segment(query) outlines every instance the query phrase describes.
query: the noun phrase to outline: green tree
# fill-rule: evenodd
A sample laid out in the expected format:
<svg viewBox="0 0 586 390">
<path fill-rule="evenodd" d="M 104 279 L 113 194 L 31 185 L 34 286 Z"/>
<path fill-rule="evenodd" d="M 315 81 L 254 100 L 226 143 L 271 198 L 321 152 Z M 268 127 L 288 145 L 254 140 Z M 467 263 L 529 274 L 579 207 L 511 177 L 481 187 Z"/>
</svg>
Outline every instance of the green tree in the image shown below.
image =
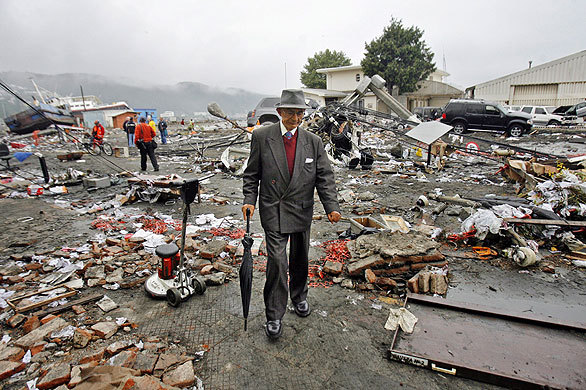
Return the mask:
<svg viewBox="0 0 586 390">
<path fill-rule="evenodd" d="M 300 74 L 300 79 L 303 85 L 308 88 L 313 88 L 326 89 L 326 75 L 317 73 L 317 69 L 335 67 L 346 66 L 351 65 L 351 61 L 344 52 L 326 49 L 327 50 L 315 53 L 313 57 L 308 58 L 307 62 Z"/>
<path fill-rule="evenodd" d="M 401 21 L 391 17 L 391 25 L 384 28 L 383 34 L 365 45 L 366 52 L 361 64 L 364 73 L 369 76 L 378 74 L 386 80 L 389 89 L 394 85 L 398 86 L 401 93 L 412 92 L 417 89 L 417 82 L 426 78 L 436 69 L 432 59 L 434 55 L 423 39 L 423 30 L 413 26 L 408 28 L 404 27 Z"/>
</svg>

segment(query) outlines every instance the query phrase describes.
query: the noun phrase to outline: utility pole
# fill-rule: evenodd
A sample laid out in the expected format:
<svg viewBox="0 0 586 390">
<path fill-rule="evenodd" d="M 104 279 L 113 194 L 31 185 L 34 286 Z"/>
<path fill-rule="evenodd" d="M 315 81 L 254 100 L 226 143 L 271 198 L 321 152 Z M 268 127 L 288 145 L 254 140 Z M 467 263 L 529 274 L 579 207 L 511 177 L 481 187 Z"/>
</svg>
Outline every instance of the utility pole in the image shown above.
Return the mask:
<svg viewBox="0 0 586 390">
<path fill-rule="evenodd" d="M 80 87 L 82 99 L 84 110 L 85 111 L 86 111 L 86 107 L 85 102 L 84 94 L 82 86 L 80 84 Z"/>
</svg>

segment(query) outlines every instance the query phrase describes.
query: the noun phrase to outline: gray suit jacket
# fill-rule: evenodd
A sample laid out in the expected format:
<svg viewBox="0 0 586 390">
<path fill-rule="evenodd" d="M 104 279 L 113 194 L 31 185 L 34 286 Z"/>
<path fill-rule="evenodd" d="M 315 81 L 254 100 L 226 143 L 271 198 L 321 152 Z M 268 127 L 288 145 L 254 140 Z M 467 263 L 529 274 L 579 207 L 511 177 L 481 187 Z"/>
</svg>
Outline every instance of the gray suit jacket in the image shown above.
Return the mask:
<svg viewBox="0 0 586 390">
<path fill-rule="evenodd" d="M 271 125 L 258 128 L 253 131 L 250 155 L 243 177 L 244 204 L 256 205 L 257 197 L 259 197 L 259 210 L 263 229 L 285 233 L 299 232 L 309 230 L 312 220 L 315 188 L 316 190 L 327 214 L 340 210 L 337 198 L 337 194 L 333 172 L 330 166 L 322 141 L 318 136 L 298 127 L 298 132 L 293 176 L 290 179 L 286 158 L 286 154 L 280 128 L 280 123 Z"/>
</svg>

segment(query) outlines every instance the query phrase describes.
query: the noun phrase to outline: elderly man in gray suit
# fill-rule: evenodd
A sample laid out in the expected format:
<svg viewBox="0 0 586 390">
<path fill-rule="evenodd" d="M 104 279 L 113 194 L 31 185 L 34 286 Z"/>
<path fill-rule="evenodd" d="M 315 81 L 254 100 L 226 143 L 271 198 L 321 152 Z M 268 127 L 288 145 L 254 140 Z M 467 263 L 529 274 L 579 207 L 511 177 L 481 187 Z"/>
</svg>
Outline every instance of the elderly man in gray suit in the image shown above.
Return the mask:
<svg viewBox="0 0 586 390">
<path fill-rule="evenodd" d="M 289 292 L 297 316 L 306 317 L 311 311 L 307 299 L 308 258 L 310 231 L 313 213 L 315 188 L 331 223 L 338 222 L 341 217 L 334 177 L 321 138 L 299 127 L 307 107 L 302 90 L 283 90 L 277 110 L 282 119 L 279 123 L 261 127 L 253 130 L 250 156 L 243 177 L 244 204 L 242 210 L 245 219 L 248 210 L 253 215 L 258 196 L 261 223 L 265 231 L 267 254 L 266 282 L 264 288 L 264 297 L 267 321 L 265 331 L 269 338 L 276 339 L 282 334 L 282 318 L 285 314 Z M 285 249 L 290 239 L 289 261 Z M 287 273 L 289 269 L 289 281 L 287 285 Z"/>
</svg>

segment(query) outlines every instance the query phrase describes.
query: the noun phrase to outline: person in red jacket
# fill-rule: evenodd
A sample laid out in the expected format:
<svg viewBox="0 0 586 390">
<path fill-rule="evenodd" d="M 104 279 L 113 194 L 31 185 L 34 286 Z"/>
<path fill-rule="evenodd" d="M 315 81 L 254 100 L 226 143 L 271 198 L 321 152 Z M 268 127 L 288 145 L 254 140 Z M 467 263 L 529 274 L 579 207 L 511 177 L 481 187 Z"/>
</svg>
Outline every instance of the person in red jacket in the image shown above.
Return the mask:
<svg viewBox="0 0 586 390">
<path fill-rule="evenodd" d="M 105 132 L 105 130 L 103 126 L 102 126 L 98 120 L 97 120 L 93 123 L 95 124 L 92 131 L 92 141 L 93 145 L 102 145 Z"/>
<path fill-rule="evenodd" d="M 159 166 L 154 151 L 156 147 L 156 144 L 153 139 L 155 137 L 155 133 L 151 126 L 148 125 L 144 117 L 141 117 L 139 125 L 135 128 L 135 143 L 140 151 L 141 157 L 141 170 L 146 172 L 147 164 L 147 155 L 148 155 L 155 171 L 159 171 Z"/>
</svg>

